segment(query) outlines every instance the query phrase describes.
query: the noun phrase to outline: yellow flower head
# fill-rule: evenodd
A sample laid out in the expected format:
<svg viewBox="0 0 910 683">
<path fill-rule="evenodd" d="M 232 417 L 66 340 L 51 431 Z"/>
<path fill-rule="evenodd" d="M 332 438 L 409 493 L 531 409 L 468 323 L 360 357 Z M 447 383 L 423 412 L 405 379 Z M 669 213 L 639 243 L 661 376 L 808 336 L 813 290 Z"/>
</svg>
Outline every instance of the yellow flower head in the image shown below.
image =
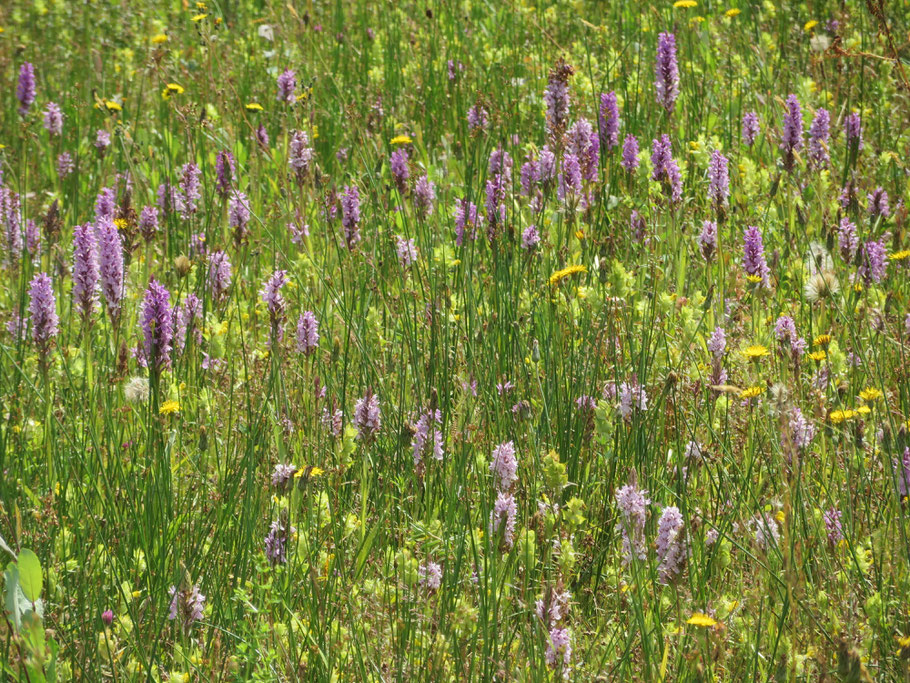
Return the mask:
<svg viewBox="0 0 910 683">
<path fill-rule="evenodd" d="M 119 230 L 121 230 L 127 227 L 127 220 L 122 218 L 118 218 L 113 221 L 115 227 Z"/>
<path fill-rule="evenodd" d="M 827 355 L 825 350 L 818 350 L 808 354 L 808 357 L 812 360 L 818 362 L 824 361 Z"/>
<path fill-rule="evenodd" d="M 104 104 L 108 111 L 117 112 L 122 111 L 122 106 L 118 103 L 114 101 L 108 100 L 104 100 Z"/>
<path fill-rule="evenodd" d="M 893 261 L 903 261 L 910 258 L 910 250 L 902 250 L 889 255 L 889 259 Z"/>
<path fill-rule="evenodd" d="M 549 277 L 549 284 L 552 285 L 558 284 L 562 280 L 567 277 L 574 274 L 587 272 L 587 268 L 582 265 L 572 265 L 555 272 Z"/>
<path fill-rule="evenodd" d="M 184 93 L 185 89 L 177 83 L 168 83 L 162 92 L 162 99 L 168 100 L 170 96 L 175 94 L 179 95 Z"/>
<path fill-rule="evenodd" d="M 174 400 L 168 400 L 161 404 L 159 410 L 159 414 L 164 415 L 171 415 L 180 412 L 180 405 L 178 401 Z"/>
<path fill-rule="evenodd" d="M 872 387 L 868 387 L 860 392 L 859 397 L 863 400 L 869 402 L 875 401 L 883 397 L 883 392 L 876 388 Z"/>
<path fill-rule="evenodd" d="M 412 138 L 407 135 L 398 135 L 391 139 L 390 144 L 395 145 L 401 145 L 408 144 L 412 143 Z"/>
<path fill-rule="evenodd" d="M 846 420 L 851 419 L 856 416 L 856 412 L 848 409 L 849 410 L 837 410 L 833 411 L 829 414 L 829 418 L 833 424 L 840 424 Z"/>
<path fill-rule="evenodd" d="M 701 613 L 694 613 L 686 622 L 687 624 L 706 628 L 715 626 L 718 622 L 708 615 Z"/>
<path fill-rule="evenodd" d="M 764 388 L 756 385 L 745 389 L 740 392 L 740 397 L 744 399 L 751 399 L 759 396 L 764 390 Z"/>
<path fill-rule="evenodd" d="M 204 13 L 200 13 L 192 17 L 192 21 L 197 23 L 203 21 L 208 15 Z"/>
<path fill-rule="evenodd" d="M 813 30 L 818 24 L 819 22 L 816 20 L 811 20 L 807 22 L 806 22 L 803 28 L 805 32 L 809 32 Z"/>
<path fill-rule="evenodd" d="M 726 9 L 725 15 L 726 17 L 731 18 L 738 16 L 741 12 L 741 10 L 737 8 L 732 8 L 727 10 Z"/>
<path fill-rule="evenodd" d="M 261 104 L 254 102 L 250 102 L 245 105 L 245 108 L 249 111 L 263 111 L 264 109 Z"/>
<path fill-rule="evenodd" d="M 762 345 L 752 345 L 743 350 L 743 355 L 750 360 L 757 360 L 768 355 L 769 355 L 769 349 Z"/>
<path fill-rule="evenodd" d="M 831 340 L 831 336 L 827 334 L 823 334 L 816 337 L 813 341 L 813 346 L 822 346 L 826 347 L 830 344 Z"/>
<path fill-rule="evenodd" d="M 168 36 L 162 33 L 156 35 L 151 38 L 151 42 L 154 44 L 161 44 L 168 41 Z"/>
<path fill-rule="evenodd" d="M 697 7 L 697 2 L 694 0 L 677 0 L 672 7 L 677 8 L 686 9 L 693 8 Z"/>
<path fill-rule="evenodd" d="M 751 283 L 753 284 L 757 284 L 763 282 L 763 278 L 761 276 L 757 275 L 751 275 L 751 274 L 746 276 L 746 280 Z"/>
</svg>

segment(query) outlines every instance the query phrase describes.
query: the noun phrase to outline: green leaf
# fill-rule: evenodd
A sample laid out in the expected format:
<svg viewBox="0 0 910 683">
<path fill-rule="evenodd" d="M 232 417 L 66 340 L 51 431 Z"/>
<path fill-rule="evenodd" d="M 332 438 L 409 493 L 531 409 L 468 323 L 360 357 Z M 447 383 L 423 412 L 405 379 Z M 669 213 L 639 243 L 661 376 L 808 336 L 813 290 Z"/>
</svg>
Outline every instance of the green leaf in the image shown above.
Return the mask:
<svg viewBox="0 0 910 683">
<path fill-rule="evenodd" d="M 19 591 L 18 574 L 18 569 L 14 563 L 10 563 L 4 573 L 5 583 L 5 608 L 17 631 L 20 627 L 21 623 L 21 617 L 17 597 Z"/>
<path fill-rule="evenodd" d="M 41 593 L 43 581 L 43 574 L 39 559 L 35 553 L 28 549 L 23 549 L 20 553 L 17 562 L 19 573 L 19 582 L 22 588 L 24 594 L 28 600 L 34 603 L 39 599 Z"/>
</svg>

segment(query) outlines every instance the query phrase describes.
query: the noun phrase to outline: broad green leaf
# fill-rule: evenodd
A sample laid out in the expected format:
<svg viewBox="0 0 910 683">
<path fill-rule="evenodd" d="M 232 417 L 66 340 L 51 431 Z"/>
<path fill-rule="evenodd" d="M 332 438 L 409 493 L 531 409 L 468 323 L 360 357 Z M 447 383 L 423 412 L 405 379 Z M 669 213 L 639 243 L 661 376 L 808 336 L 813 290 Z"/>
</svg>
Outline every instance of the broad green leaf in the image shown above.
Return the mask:
<svg viewBox="0 0 910 683">
<path fill-rule="evenodd" d="M 19 582 L 22 588 L 24 594 L 28 600 L 34 603 L 39 599 L 41 593 L 43 581 L 43 574 L 39 559 L 35 553 L 28 549 L 23 549 L 20 553 L 17 562 L 19 573 Z"/>
</svg>

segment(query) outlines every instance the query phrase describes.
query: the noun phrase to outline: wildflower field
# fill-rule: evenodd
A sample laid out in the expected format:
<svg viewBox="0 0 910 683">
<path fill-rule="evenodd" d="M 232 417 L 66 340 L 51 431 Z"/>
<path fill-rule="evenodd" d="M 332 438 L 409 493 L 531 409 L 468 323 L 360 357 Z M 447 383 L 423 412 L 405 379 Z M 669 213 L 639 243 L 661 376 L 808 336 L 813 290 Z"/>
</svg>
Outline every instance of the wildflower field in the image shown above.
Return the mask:
<svg viewBox="0 0 910 683">
<path fill-rule="evenodd" d="M 0 681 L 910 681 L 910 225 L 910 4 L 765 0 L 432 2 L 11 0 L 0 5 L 0 426 Z"/>
</svg>

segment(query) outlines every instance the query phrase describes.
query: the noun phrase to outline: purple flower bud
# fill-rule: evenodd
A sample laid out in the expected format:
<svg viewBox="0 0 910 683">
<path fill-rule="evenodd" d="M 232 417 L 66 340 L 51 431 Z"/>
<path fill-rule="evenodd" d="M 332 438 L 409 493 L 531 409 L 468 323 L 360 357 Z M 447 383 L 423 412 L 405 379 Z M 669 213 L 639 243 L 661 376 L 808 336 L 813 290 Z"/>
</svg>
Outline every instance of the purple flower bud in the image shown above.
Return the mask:
<svg viewBox="0 0 910 683">
<path fill-rule="evenodd" d="M 647 507 L 651 502 L 647 497 L 647 491 L 640 489 L 634 484 L 628 484 L 615 491 L 615 498 L 620 514 L 620 518 L 616 526 L 616 530 L 622 533 L 623 565 L 630 564 L 636 556 L 639 560 L 644 560 L 646 556 L 646 549 L 644 535 L 644 529 L 647 512 Z"/>
<path fill-rule="evenodd" d="M 51 136 L 58 136 L 62 134 L 63 120 L 63 115 L 59 105 L 53 102 L 49 102 L 46 106 L 44 114 L 43 124 L 45 128 Z"/>
<path fill-rule="evenodd" d="M 270 141 L 268 133 L 264 125 L 260 123 L 255 132 L 253 138 L 262 151 L 267 151 L 269 147 Z"/>
<path fill-rule="evenodd" d="M 663 184 L 671 202 L 676 203 L 682 199 L 682 183 L 680 170 L 672 155 L 672 148 L 669 136 L 664 134 L 660 140 L 652 140 L 652 153 L 651 157 L 652 169 L 652 180 Z"/>
<path fill-rule="evenodd" d="M 95 237 L 97 244 L 99 272 L 102 292 L 105 298 L 106 308 L 112 324 L 116 326 L 119 320 L 124 290 L 124 260 L 121 237 L 113 223 L 109 221 L 95 226 Z"/>
<path fill-rule="evenodd" d="M 297 323 L 296 340 L 296 347 L 298 352 L 307 355 L 314 353 L 318 348 L 319 339 L 318 322 L 313 311 L 305 311 L 299 318 Z"/>
<path fill-rule="evenodd" d="M 74 229 L 73 244 L 73 268 L 72 275 L 73 281 L 72 294 L 74 305 L 81 315 L 84 321 L 89 319 L 93 313 L 98 299 L 97 293 L 99 280 L 99 274 L 95 241 L 94 230 L 91 224 L 87 223 L 83 225 L 76 225 Z"/>
<path fill-rule="evenodd" d="M 809 137 L 809 150 L 808 154 L 810 165 L 814 168 L 821 168 L 827 165 L 829 161 L 828 143 L 830 135 L 830 116 L 827 110 L 819 108 L 810 126 Z"/>
<path fill-rule="evenodd" d="M 224 251 L 214 251 L 210 257 L 207 278 L 212 297 L 216 302 L 220 302 L 225 296 L 230 287 L 232 278 L 231 271 L 231 264 L 227 255 Z"/>
<path fill-rule="evenodd" d="M 58 176 L 63 179 L 70 175 L 74 171 L 75 165 L 71 155 L 67 152 L 61 152 L 58 156 L 56 165 Z"/>
<path fill-rule="evenodd" d="M 528 251 L 532 251 L 537 247 L 540 242 L 540 237 L 539 232 L 535 225 L 530 225 L 522 232 L 521 243 L 521 249 Z"/>
<path fill-rule="evenodd" d="M 248 197 L 242 192 L 235 190 L 231 192 L 228 209 L 229 226 L 233 229 L 235 241 L 239 244 L 248 232 L 247 228 L 251 215 Z"/>
<path fill-rule="evenodd" d="M 685 540 L 685 530 L 684 521 L 678 508 L 674 506 L 669 506 L 664 508 L 658 523 L 658 534 L 656 542 L 656 550 L 659 563 L 658 572 L 661 583 L 668 584 L 680 573 L 688 553 Z"/>
<path fill-rule="evenodd" d="M 103 622 L 105 626 L 109 626 L 112 624 L 114 617 L 113 611 L 109 609 L 103 612 L 101 617 Z"/>
<path fill-rule="evenodd" d="M 843 533 L 841 520 L 842 512 L 836 508 L 832 507 L 825 511 L 823 517 L 826 529 L 826 532 L 829 543 L 835 545 L 843 539 Z"/>
<path fill-rule="evenodd" d="M 584 179 L 594 181 L 598 176 L 599 154 L 599 146 L 598 137 L 589 121 L 580 118 L 569 130 L 566 136 L 566 150 L 576 156 Z"/>
<path fill-rule="evenodd" d="M 144 239 L 148 242 L 152 240 L 157 232 L 159 227 L 158 216 L 158 210 L 156 206 L 147 205 L 142 208 L 138 221 L 138 228 Z"/>
<path fill-rule="evenodd" d="M 489 531 L 491 537 L 501 537 L 504 550 L 510 550 L 514 541 L 514 532 L 516 523 L 517 507 L 513 494 L 500 491 L 497 496 L 493 509 L 490 514 Z"/>
<path fill-rule="evenodd" d="M 488 113 L 484 107 L 478 103 L 477 103 L 468 110 L 467 115 L 467 120 L 469 129 L 472 133 L 478 131 L 482 131 L 488 126 Z"/>
<path fill-rule="evenodd" d="M 295 174 L 298 184 L 302 184 L 310 168 L 314 156 L 314 152 L 310 145 L 308 136 L 304 131 L 298 130 L 293 133 L 289 145 L 288 162 L 290 168 Z"/>
<path fill-rule="evenodd" d="M 855 226 L 848 218 L 844 217 L 840 223 L 838 231 L 838 240 L 840 253 L 845 262 L 852 263 L 855 257 L 858 247 L 858 240 Z"/>
<path fill-rule="evenodd" d="M 657 55 L 655 68 L 657 101 L 668 113 L 672 113 L 679 93 L 679 75 L 676 50 L 675 36 L 671 33 L 660 33 L 658 37 Z"/>
<path fill-rule="evenodd" d="M 57 336 L 59 320 L 56 311 L 56 301 L 50 277 L 44 273 L 36 273 L 31 281 L 29 295 L 30 299 L 29 310 L 32 328 L 32 337 L 42 361 L 47 357 L 51 340 Z"/>
<path fill-rule="evenodd" d="M 496 484 L 500 491 L 508 491 L 518 479 L 517 472 L 518 463 L 515 454 L 515 448 L 512 440 L 498 445 L 493 449 L 490 470 L 493 474 L 496 480 Z"/>
<path fill-rule="evenodd" d="M 366 395 L 356 402 L 353 418 L 353 423 L 358 431 L 358 439 L 370 439 L 381 429 L 381 412 L 378 397 L 369 389 Z"/>
<path fill-rule="evenodd" d="M 854 112 L 847 115 L 844 121 L 844 131 L 848 149 L 855 149 L 857 152 L 863 149 L 863 134 L 860 114 Z"/>
<path fill-rule="evenodd" d="M 702 230 L 698 238 L 699 249 L 705 261 L 710 262 L 717 249 L 717 224 L 709 220 L 704 220 Z"/>
<path fill-rule="evenodd" d="M 283 73 L 278 76 L 277 83 L 277 101 L 289 104 L 294 104 L 296 97 L 296 91 L 297 83 L 295 73 L 292 69 L 286 69 Z"/>
<path fill-rule="evenodd" d="M 600 97 L 599 122 L 601 147 L 606 150 L 610 150 L 617 146 L 620 121 L 616 93 L 612 91 L 608 93 L 602 93 Z"/>
<path fill-rule="evenodd" d="M 783 162 L 785 170 L 792 172 L 795 162 L 795 153 L 803 147 L 803 129 L 802 114 L 799 100 L 795 94 L 790 94 L 787 99 L 786 103 L 788 111 L 784 118 L 780 147 L 783 153 Z"/>
<path fill-rule="evenodd" d="M 225 197 L 228 195 L 232 187 L 235 173 L 235 160 L 233 154 L 227 150 L 218 151 L 215 164 L 216 178 L 216 191 L 220 196 Z"/>
<path fill-rule="evenodd" d="M 880 283 L 886 273 L 888 263 L 887 256 L 887 249 L 885 245 L 885 237 L 877 241 L 871 240 L 865 242 L 863 246 L 863 251 L 862 262 L 858 270 L 858 274 L 862 277 L 866 285 L 874 283 Z"/>
<path fill-rule="evenodd" d="M 414 190 L 414 199 L 415 207 L 419 216 L 424 219 L 432 215 L 436 198 L 435 185 L 425 173 L 417 180 Z"/>
<path fill-rule="evenodd" d="M 116 192 L 111 188 L 103 188 L 97 196 L 95 206 L 95 219 L 96 225 L 107 222 L 113 221 L 116 207 Z"/>
<path fill-rule="evenodd" d="M 99 129 L 96 133 L 96 138 L 94 144 L 95 147 L 102 155 L 111 144 L 111 136 L 107 131 Z"/>
<path fill-rule="evenodd" d="M 40 255 L 41 245 L 41 233 L 35 221 L 30 219 L 26 221 L 25 230 L 25 236 L 26 248 L 30 256 L 34 258 Z"/>
<path fill-rule="evenodd" d="M 743 114 L 741 135 L 744 143 L 748 146 L 752 146 L 760 131 L 760 125 L 758 116 L 754 111 L 750 111 Z"/>
<path fill-rule="evenodd" d="M 728 159 L 718 150 L 713 150 L 708 172 L 709 178 L 709 187 L 708 194 L 709 198 L 718 208 L 727 206 L 730 193 L 729 184 Z"/>
<path fill-rule="evenodd" d="M 19 114 L 24 117 L 28 112 L 36 97 L 36 83 L 33 64 L 25 61 L 20 68 L 16 92 L 16 96 L 20 104 L 19 110 Z"/>
<path fill-rule="evenodd" d="M 359 189 L 355 184 L 351 186 L 345 186 L 341 199 L 342 217 L 342 224 L 344 231 L 345 242 L 348 249 L 352 251 L 361 239 L 359 227 L 360 221 L 360 200 Z"/>
<path fill-rule="evenodd" d="M 872 221 L 879 217 L 883 219 L 890 217 L 889 197 L 887 193 L 882 187 L 878 187 L 872 192 L 867 195 L 867 210 Z"/>
<path fill-rule="evenodd" d="M 568 83 L 569 79 L 574 73 L 574 69 L 561 58 L 549 73 L 548 82 L 544 94 L 544 99 L 546 106 L 546 114 L 547 132 L 551 139 L 558 143 L 565 128 L 568 119 L 570 104 L 570 99 Z"/>
<path fill-rule="evenodd" d="M 190 214 L 195 213 L 198 207 L 196 203 L 201 197 L 201 172 L 199 168 L 195 163 L 189 162 L 183 166 L 181 175 L 180 188 L 182 195 L 182 206 L 180 211 L 182 218 L 187 218 Z"/>
<path fill-rule="evenodd" d="M 623 145 L 621 166 L 629 173 L 634 173 L 638 168 L 640 164 L 638 157 L 639 153 L 639 144 L 637 139 L 634 135 L 628 134 L 625 139 Z"/>
<path fill-rule="evenodd" d="M 389 159 L 390 169 L 396 184 L 400 192 L 405 192 L 407 187 L 407 181 L 409 177 L 408 156 L 406 149 L 401 147 L 392 152 Z"/>
<path fill-rule="evenodd" d="M 286 313 L 286 303 L 281 293 L 282 288 L 288 283 L 286 271 L 277 269 L 264 284 L 260 294 L 262 300 L 267 306 L 274 339 L 281 340 L 283 335 L 283 325 Z"/>
<path fill-rule="evenodd" d="M 750 281 L 761 284 L 766 288 L 770 288 L 769 278 L 770 270 L 765 259 L 762 233 L 756 226 L 747 226 L 744 235 L 744 247 L 743 266 Z"/>
<path fill-rule="evenodd" d="M 173 335 L 174 331 L 174 316 L 169 301 L 169 291 L 153 277 L 145 293 L 140 312 L 140 321 L 143 337 L 143 344 L 141 352 L 141 358 L 147 365 L 151 371 L 158 373 L 170 367 Z"/>
<path fill-rule="evenodd" d="M 476 205 L 466 199 L 456 201 L 455 218 L 456 246 L 462 246 L 466 232 L 469 229 L 467 236 L 472 240 L 476 239 L 477 231 L 477 227 L 479 223 L 478 210 Z"/>
</svg>

